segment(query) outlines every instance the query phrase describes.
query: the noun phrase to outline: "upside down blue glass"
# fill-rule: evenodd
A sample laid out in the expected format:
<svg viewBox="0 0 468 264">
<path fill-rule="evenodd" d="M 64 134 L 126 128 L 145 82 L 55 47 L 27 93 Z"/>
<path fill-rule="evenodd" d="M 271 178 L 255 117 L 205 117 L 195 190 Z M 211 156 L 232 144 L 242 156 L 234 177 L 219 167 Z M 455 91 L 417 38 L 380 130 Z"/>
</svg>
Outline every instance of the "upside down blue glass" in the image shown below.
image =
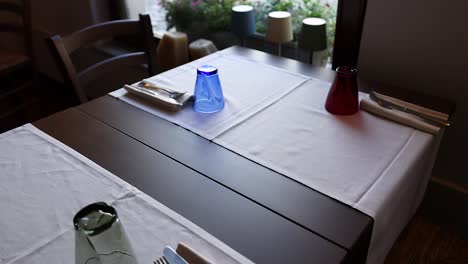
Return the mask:
<svg viewBox="0 0 468 264">
<path fill-rule="evenodd" d="M 214 113 L 219 111 L 224 108 L 224 98 L 218 74 L 217 68 L 209 65 L 203 65 L 197 69 L 197 78 L 195 86 L 194 97 L 194 103 L 193 107 L 195 111 L 203 113 Z"/>
</svg>

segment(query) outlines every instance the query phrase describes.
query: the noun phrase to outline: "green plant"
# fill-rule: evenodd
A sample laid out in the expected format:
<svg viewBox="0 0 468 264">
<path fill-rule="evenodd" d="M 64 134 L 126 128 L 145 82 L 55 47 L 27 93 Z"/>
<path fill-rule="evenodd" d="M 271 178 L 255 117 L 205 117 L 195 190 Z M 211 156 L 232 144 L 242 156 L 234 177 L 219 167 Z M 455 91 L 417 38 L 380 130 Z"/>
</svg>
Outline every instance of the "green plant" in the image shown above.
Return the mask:
<svg viewBox="0 0 468 264">
<path fill-rule="evenodd" d="M 173 0 L 171 1 L 163 1 L 162 3 L 164 7 L 167 11 L 166 20 L 168 25 L 168 29 L 175 27 L 182 30 L 188 29 L 193 21 L 199 20 L 200 11 L 199 11 L 197 6 L 192 6 L 192 0 Z"/>
<path fill-rule="evenodd" d="M 318 17 L 327 20 L 327 26 L 328 48 L 333 48 L 336 20 L 336 8 L 323 0 L 162 0 L 163 5 L 167 11 L 166 19 L 168 23 L 168 29 L 175 27 L 178 30 L 197 35 L 202 35 L 208 32 L 219 31 L 229 31 L 232 6 L 236 4 L 248 4 L 253 6 L 256 20 L 257 32 L 263 33 L 266 32 L 268 13 L 275 11 L 287 11 L 291 13 L 293 30 L 296 37 L 299 34 L 302 26 L 302 20 L 307 17 Z"/>
<path fill-rule="evenodd" d="M 263 1 L 254 0 L 246 3 L 254 6 L 256 21 L 257 31 L 261 33 L 266 32 L 268 13 L 275 11 L 286 11 L 291 13 L 293 30 L 295 36 L 299 35 L 302 25 L 302 19 L 309 17 L 317 17 L 325 19 L 327 22 L 327 42 L 329 48 L 333 47 L 336 21 L 336 8 L 328 3 L 325 3 L 321 0 L 261 0 Z"/>
<path fill-rule="evenodd" d="M 334 38 L 334 32 L 336 16 L 336 8 L 332 7 L 329 3 L 324 3 L 320 0 L 266 0 L 262 1 L 258 1 L 246 2 L 255 7 L 255 16 L 257 24 L 257 31 L 261 33 L 266 31 L 268 17 L 268 13 L 275 11 L 286 11 L 291 13 L 293 30 L 296 35 L 300 32 L 302 25 L 302 20 L 307 17 L 317 17 L 325 19 L 327 22 L 327 28 L 331 37 Z"/>
<path fill-rule="evenodd" d="M 327 44 L 330 52 L 334 45 L 334 41 L 336 24 L 336 7 L 331 6 L 328 2 L 324 4 L 318 0 L 303 0 L 304 7 L 303 10 L 302 18 L 311 17 L 317 17 L 325 19 L 327 23 Z M 302 19 L 301 21 L 298 23 L 302 23 Z"/>
<path fill-rule="evenodd" d="M 233 0 L 203 0 L 203 15 L 208 27 L 208 29 L 214 31 L 229 30 L 230 26 L 231 10 L 236 1 Z"/>
<path fill-rule="evenodd" d="M 206 33 L 208 31 L 226 31 L 230 29 L 230 19 L 232 6 L 234 5 L 234 0 L 163 0 L 163 5 L 167 11 L 166 19 L 168 23 L 168 29 L 175 27 L 181 31 Z"/>
</svg>

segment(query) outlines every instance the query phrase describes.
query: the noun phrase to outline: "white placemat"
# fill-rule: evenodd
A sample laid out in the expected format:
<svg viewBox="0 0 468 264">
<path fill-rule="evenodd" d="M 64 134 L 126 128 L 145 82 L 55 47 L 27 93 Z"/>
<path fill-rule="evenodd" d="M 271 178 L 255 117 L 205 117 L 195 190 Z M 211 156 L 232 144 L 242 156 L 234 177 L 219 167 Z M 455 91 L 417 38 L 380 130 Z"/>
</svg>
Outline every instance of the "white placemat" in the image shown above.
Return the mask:
<svg viewBox="0 0 468 264">
<path fill-rule="evenodd" d="M 172 81 L 175 90 L 187 90 L 192 94 L 195 84 L 197 67 L 207 63 L 217 67 L 225 99 L 225 107 L 222 111 L 212 114 L 196 113 L 190 104 L 178 112 L 168 112 L 146 101 L 128 95 L 125 90 L 121 89 L 109 94 L 128 103 L 192 131 L 210 140 L 237 124 L 248 118 L 264 108 L 278 100 L 293 90 L 309 78 L 305 76 L 288 72 L 281 69 L 233 55 L 218 52 L 168 71 L 149 79 L 154 80 L 160 79 Z"/>
<path fill-rule="evenodd" d="M 0 135 L 0 162 L 0 209 L 2 213 L 0 219 L 0 263 L 74 263 L 74 248 L 75 242 L 72 218 L 77 211 L 88 204 L 98 201 L 103 201 L 115 207 L 132 244 L 139 263 L 151 263 L 156 257 L 160 257 L 164 246 L 169 245 L 175 248 L 179 242 L 184 242 L 217 263 L 251 263 L 250 261 L 189 221 L 73 150 L 30 125 L 26 125 Z"/>
<path fill-rule="evenodd" d="M 373 217 L 375 221 L 372 240 L 369 252 L 368 263 L 382 263 L 385 257 L 399 234 L 411 218 L 421 200 L 428 181 L 438 146 L 438 141 L 434 136 L 414 129 L 373 115 L 363 111 L 351 116 L 336 116 L 329 113 L 323 107 L 331 84 L 326 82 L 310 80 L 274 104 L 217 137 L 213 141 L 263 165 L 351 206 Z"/>
</svg>

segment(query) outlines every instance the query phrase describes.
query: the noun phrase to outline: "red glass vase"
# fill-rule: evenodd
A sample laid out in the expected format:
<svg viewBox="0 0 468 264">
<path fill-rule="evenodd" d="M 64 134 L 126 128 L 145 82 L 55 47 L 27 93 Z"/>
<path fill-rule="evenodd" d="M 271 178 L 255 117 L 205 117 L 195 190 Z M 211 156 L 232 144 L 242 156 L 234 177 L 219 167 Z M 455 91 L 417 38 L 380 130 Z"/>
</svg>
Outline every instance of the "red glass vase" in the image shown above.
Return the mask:
<svg viewBox="0 0 468 264">
<path fill-rule="evenodd" d="M 328 94 L 325 105 L 326 110 L 331 113 L 337 115 L 351 115 L 357 112 L 359 107 L 358 104 L 358 96 L 357 75 L 357 71 L 355 68 L 347 66 L 343 66 L 336 69 L 336 76 Z"/>
</svg>

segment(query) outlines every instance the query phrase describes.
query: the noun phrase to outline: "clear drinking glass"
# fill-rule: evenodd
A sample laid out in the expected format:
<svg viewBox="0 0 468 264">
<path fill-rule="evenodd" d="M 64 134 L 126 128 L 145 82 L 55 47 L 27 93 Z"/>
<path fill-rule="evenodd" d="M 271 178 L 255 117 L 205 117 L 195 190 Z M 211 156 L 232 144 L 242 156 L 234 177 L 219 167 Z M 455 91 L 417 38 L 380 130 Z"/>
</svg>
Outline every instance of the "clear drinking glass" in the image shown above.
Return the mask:
<svg viewBox="0 0 468 264">
<path fill-rule="evenodd" d="M 219 111 L 224 108 L 224 98 L 218 74 L 217 68 L 209 65 L 203 65 L 197 69 L 197 78 L 195 86 L 194 97 L 194 103 L 193 107 L 195 111 L 203 113 L 214 113 Z"/>
<path fill-rule="evenodd" d="M 119 220 L 116 210 L 112 207 L 103 202 L 97 202 L 89 205 L 80 210 L 75 216 L 73 220 L 75 229 L 75 264 L 109 264 L 113 263 L 126 264 L 136 264 L 137 262 L 134 256 L 133 251 L 127 236 Z"/>
<path fill-rule="evenodd" d="M 355 68 L 348 66 L 344 66 L 336 68 L 336 76 L 334 81 L 330 89 L 326 100 L 325 107 L 327 111 L 333 114 L 340 115 L 349 115 L 353 114 L 357 112 L 359 107 L 358 98 L 357 71 Z"/>
</svg>

